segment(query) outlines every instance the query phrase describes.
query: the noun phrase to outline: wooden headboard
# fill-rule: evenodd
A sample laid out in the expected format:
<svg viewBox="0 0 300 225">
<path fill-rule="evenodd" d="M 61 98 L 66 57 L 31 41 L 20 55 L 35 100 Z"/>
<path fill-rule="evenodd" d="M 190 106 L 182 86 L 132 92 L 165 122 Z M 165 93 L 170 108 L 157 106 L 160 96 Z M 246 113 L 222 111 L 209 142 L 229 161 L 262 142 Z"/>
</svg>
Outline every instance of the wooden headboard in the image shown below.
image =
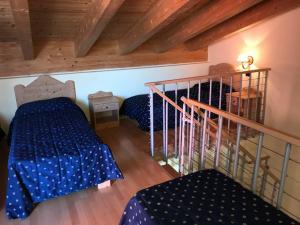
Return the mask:
<svg viewBox="0 0 300 225">
<path fill-rule="evenodd" d="M 15 86 L 15 93 L 17 105 L 18 107 L 23 104 L 30 102 L 49 99 L 59 97 L 67 97 L 75 101 L 76 99 L 75 85 L 74 81 L 68 81 L 65 83 L 59 81 L 51 77 L 46 75 L 41 75 L 43 76 L 40 76 L 26 87 L 23 85 L 19 85 Z"/>
<path fill-rule="evenodd" d="M 233 65 L 226 63 L 222 63 L 215 65 L 211 65 L 209 68 L 209 75 L 218 75 L 226 73 L 232 73 L 236 72 L 236 70 Z M 241 75 L 237 74 L 233 76 L 233 81 L 232 79 L 233 84 L 233 88 L 236 90 L 239 90 L 240 88 L 240 76 Z M 230 85 L 230 79 L 229 77 L 227 78 L 223 78 L 223 83 Z M 219 81 L 218 79 L 215 80 Z"/>
</svg>

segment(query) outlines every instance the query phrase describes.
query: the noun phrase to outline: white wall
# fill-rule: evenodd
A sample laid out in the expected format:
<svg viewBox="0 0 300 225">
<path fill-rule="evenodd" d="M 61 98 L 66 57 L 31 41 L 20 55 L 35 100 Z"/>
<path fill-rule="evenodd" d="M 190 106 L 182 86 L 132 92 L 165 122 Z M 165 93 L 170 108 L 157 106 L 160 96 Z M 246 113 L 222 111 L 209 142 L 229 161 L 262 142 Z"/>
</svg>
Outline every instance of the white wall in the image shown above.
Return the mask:
<svg viewBox="0 0 300 225">
<path fill-rule="evenodd" d="M 275 128 L 300 136 L 300 55 L 300 8 L 299 8 L 255 26 L 250 29 L 227 38 L 209 47 L 209 60 L 213 63 L 226 62 L 235 63 L 239 54 L 249 52 L 255 57 L 255 65 L 258 67 L 270 67 L 272 70 L 268 79 L 267 94 L 266 123 Z"/>
<path fill-rule="evenodd" d="M 56 75 L 52 75 L 55 78 L 62 81 L 71 80 L 75 80 L 77 99 L 78 103 L 88 116 L 88 95 L 100 90 L 105 91 L 112 91 L 117 96 L 124 98 L 143 93 L 148 93 L 148 88 L 143 85 L 147 82 L 185 77 L 208 74 L 208 63 L 196 63 L 194 64 L 171 65 L 167 66 L 150 67 L 114 70 L 106 70 L 90 72 L 72 73 Z M 33 81 L 37 77 L 23 77 L 25 78 L 0 79 L 0 121 L 4 129 L 7 130 L 10 122 L 16 110 L 16 105 L 14 93 L 14 86 L 18 84 L 26 85 Z"/>
</svg>

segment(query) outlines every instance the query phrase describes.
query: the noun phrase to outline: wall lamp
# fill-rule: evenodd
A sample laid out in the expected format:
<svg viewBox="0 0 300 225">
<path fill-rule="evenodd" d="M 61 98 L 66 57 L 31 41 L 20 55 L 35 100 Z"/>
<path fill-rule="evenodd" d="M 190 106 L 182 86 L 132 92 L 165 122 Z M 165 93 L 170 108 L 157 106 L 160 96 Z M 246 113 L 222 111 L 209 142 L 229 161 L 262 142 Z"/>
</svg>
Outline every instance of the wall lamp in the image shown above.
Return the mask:
<svg viewBox="0 0 300 225">
<path fill-rule="evenodd" d="M 243 69 L 246 70 L 250 70 L 250 66 L 254 63 L 254 58 L 252 56 L 248 56 L 246 57 L 242 59 L 241 59 L 240 63 L 241 63 Z"/>
</svg>

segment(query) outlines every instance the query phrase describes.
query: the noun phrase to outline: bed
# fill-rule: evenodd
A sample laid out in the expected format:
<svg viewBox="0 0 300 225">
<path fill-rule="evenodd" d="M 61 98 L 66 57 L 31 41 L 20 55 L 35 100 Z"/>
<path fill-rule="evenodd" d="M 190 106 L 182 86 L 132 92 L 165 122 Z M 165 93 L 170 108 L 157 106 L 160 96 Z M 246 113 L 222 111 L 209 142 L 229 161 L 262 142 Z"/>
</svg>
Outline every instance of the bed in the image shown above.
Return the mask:
<svg viewBox="0 0 300 225">
<path fill-rule="evenodd" d="M 173 224 L 190 224 L 194 225 L 211 224 L 237 224 L 241 225 L 252 224 L 299 224 L 299 223 L 249 191 L 244 188 L 238 183 L 218 171 L 210 169 L 197 172 L 139 191 L 129 202 L 126 207 L 120 222 L 120 225 L 142 224 L 147 225 L 155 225 L 162 224 L 166 225 Z"/>
<path fill-rule="evenodd" d="M 149 102 L 149 95 L 145 94 L 131 97 L 126 99 L 122 105 L 121 110 L 121 114 L 128 116 L 128 117 L 137 121 L 139 125 L 139 128 L 145 131 L 150 131 L 149 109 L 150 111 Z M 153 103 L 154 101 L 154 130 L 158 131 L 163 129 L 163 101 L 161 97 L 154 93 Z M 219 105 L 220 82 L 216 81 L 212 81 L 212 100 L 211 104 L 216 107 L 220 106 Z M 201 102 L 208 104 L 209 102 L 209 97 L 210 83 L 206 82 L 201 84 Z M 221 108 L 226 111 L 226 93 L 230 93 L 230 86 L 222 83 L 222 97 Z M 174 128 L 175 124 L 175 112 L 173 107 L 169 107 L 168 112 L 169 117 L 168 120 L 168 124 L 169 128 Z M 190 88 L 190 98 L 194 99 L 198 99 L 198 91 L 200 85 L 196 84 Z M 183 96 L 187 96 L 187 89 L 179 89 L 177 96 L 177 101 L 179 106 L 182 107 L 182 103 L 180 99 Z M 175 102 L 175 91 L 166 91 L 165 95 Z M 179 121 L 179 113 L 177 119 Z"/>
<path fill-rule="evenodd" d="M 88 122 L 82 110 L 74 103 L 75 97 L 75 92 L 74 83 L 70 81 L 62 83 L 48 76 L 42 76 L 26 87 L 22 86 L 16 86 L 15 91 L 18 108 L 10 127 L 10 149 L 8 163 L 8 178 L 6 202 L 6 214 L 11 219 L 19 218 L 24 219 L 30 215 L 37 203 L 60 196 L 62 196 L 102 184 L 106 181 L 120 179 L 122 175 L 113 157 L 109 147 L 105 144 L 102 141 L 90 127 Z"/>
<path fill-rule="evenodd" d="M 135 96 L 125 99 L 120 111 L 123 115 L 127 116 L 132 119 L 137 121 L 139 128 L 145 131 L 150 131 L 150 108 L 149 95 L 144 94 Z M 230 64 L 226 63 L 221 63 L 219 64 L 209 66 L 209 75 L 216 76 L 216 77 L 212 79 L 211 100 L 211 105 L 219 108 L 220 87 L 220 83 L 217 75 L 235 72 L 234 66 Z M 163 102 L 162 98 L 158 94 L 154 94 L 153 98 L 154 114 L 154 131 L 159 131 L 163 129 Z M 232 91 L 239 90 L 240 88 L 240 76 L 233 76 L 231 84 L 230 79 L 224 78 L 222 84 L 221 107 L 224 110 L 226 110 L 226 93 L 230 93 L 230 85 L 232 85 Z M 209 104 L 210 82 L 206 82 L 202 81 L 201 86 L 201 92 L 200 96 L 201 102 Z M 168 128 L 175 128 L 175 112 L 174 108 L 170 106 L 168 110 Z M 197 83 L 190 88 L 190 98 L 193 99 L 198 100 L 199 83 Z M 183 96 L 187 97 L 188 93 L 187 89 L 178 90 L 177 98 L 177 102 L 180 107 L 182 106 L 181 97 Z M 166 91 L 165 95 L 175 102 L 175 90 L 171 91 Z M 177 123 L 179 120 L 179 112 L 178 114 Z M 215 117 L 213 114 L 211 118 Z M 174 84 L 176 83 L 174 80 Z"/>
</svg>

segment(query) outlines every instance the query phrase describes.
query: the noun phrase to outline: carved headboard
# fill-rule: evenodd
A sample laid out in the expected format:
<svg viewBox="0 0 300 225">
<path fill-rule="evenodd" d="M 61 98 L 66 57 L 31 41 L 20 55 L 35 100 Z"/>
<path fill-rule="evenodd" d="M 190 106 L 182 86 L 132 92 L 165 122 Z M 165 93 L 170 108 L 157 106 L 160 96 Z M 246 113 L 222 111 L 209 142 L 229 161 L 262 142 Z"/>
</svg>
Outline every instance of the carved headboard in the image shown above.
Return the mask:
<svg viewBox="0 0 300 225">
<path fill-rule="evenodd" d="M 219 64 L 210 66 L 209 69 L 209 75 L 217 75 L 229 73 L 233 73 L 237 71 L 236 70 L 233 65 L 226 63 L 221 63 Z M 233 87 L 235 90 L 239 90 L 240 88 L 240 76 L 241 75 L 237 74 L 233 76 L 232 84 L 233 82 Z M 226 77 L 228 78 L 223 78 L 223 83 L 230 85 L 230 77 Z M 218 81 L 220 80 L 218 79 L 213 79 Z"/>
<path fill-rule="evenodd" d="M 74 81 L 68 81 L 65 83 L 59 81 L 47 75 L 43 75 L 41 76 L 40 76 L 26 87 L 23 85 L 19 85 L 15 86 L 15 93 L 17 105 L 18 107 L 23 104 L 26 103 L 40 100 L 44 100 L 59 97 L 68 97 L 74 101 L 76 100 L 75 84 Z"/>
</svg>

